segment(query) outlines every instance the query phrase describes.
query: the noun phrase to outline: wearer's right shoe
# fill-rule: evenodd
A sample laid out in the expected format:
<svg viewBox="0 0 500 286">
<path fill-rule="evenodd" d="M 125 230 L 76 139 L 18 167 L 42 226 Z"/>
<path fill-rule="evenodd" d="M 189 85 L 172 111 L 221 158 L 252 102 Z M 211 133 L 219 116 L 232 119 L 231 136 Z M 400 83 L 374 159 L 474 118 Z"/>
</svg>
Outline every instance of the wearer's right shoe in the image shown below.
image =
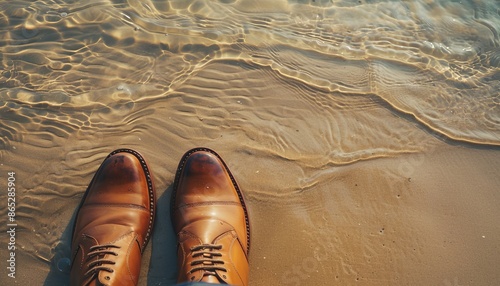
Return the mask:
<svg viewBox="0 0 500 286">
<path fill-rule="evenodd" d="M 141 155 L 135 151 L 128 149 L 119 149 L 108 155 L 94 176 L 84 196 L 76 217 L 72 238 L 72 262 L 70 278 L 70 285 L 137 285 L 140 271 L 142 253 L 152 234 L 155 212 L 155 193 L 151 175 L 145 161 Z"/>
<path fill-rule="evenodd" d="M 234 178 L 225 164 L 216 152 L 207 148 L 196 148 L 187 152 L 180 161 L 174 184 L 171 203 L 172 221 L 178 240 L 178 259 L 179 271 L 178 282 L 202 282 L 237 285 L 248 285 L 249 269 L 248 255 L 250 244 L 250 229 L 247 211 L 242 194 Z"/>
</svg>

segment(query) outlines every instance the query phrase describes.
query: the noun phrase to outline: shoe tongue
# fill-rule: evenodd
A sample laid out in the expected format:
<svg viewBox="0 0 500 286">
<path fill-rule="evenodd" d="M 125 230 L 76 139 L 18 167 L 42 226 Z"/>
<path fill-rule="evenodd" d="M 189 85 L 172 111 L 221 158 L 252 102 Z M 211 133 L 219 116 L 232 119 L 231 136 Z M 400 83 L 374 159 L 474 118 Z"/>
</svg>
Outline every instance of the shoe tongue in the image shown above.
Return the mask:
<svg viewBox="0 0 500 286">
<path fill-rule="evenodd" d="M 235 229 L 232 226 L 220 220 L 207 219 L 205 220 L 201 220 L 195 221 L 184 227 L 183 231 L 191 233 L 195 235 L 203 242 L 201 243 L 209 244 L 214 243 L 221 235 Z"/>
</svg>

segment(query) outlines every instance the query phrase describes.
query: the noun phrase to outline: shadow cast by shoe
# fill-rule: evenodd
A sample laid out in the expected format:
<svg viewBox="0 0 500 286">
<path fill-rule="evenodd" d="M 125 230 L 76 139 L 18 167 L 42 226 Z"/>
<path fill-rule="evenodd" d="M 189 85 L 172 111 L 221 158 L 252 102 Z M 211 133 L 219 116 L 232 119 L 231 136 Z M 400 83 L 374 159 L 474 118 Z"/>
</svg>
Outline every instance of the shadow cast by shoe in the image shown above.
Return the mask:
<svg viewBox="0 0 500 286">
<path fill-rule="evenodd" d="M 170 185 L 157 200 L 157 206 L 155 223 L 153 235 L 151 241 L 151 246 L 152 248 L 148 274 L 147 275 L 147 285 L 151 286 L 156 285 L 175 285 L 177 280 L 177 259 L 176 236 L 171 222 L 170 205 L 172 189 L 172 185 Z"/>
<path fill-rule="evenodd" d="M 62 286 L 70 284 L 71 253 L 71 241 L 74 221 L 75 221 L 77 210 L 75 209 L 72 215 L 70 220 L 62 234 L 58 245 L 54 248 L 54 255 L 51 260 L 50 265 L 50 269 L 48 274 L 44 282 L 43 286 L 49 286 L 58 285 Z"/>
</svg>

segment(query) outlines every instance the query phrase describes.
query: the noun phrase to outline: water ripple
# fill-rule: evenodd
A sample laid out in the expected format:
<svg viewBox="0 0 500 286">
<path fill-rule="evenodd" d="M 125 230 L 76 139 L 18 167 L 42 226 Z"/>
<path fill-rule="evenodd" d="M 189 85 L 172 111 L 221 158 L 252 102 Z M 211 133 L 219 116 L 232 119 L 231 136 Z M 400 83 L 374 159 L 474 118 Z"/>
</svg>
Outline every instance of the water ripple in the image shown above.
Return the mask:
<svg viewBox="0 0 500 286">
<path fill-rule="evenodd" d="M 358 162 L 421 152 L 431 147 L 437 138 L 460 144 L 500 146 L 500 39 L 499 3 L 495 1 L 285 1 L 184 0 L 180 1 L 96 0 L 80 2 L 52 0 L 28 1 L 0 1 L 0 158 L 23 175 L 23 200 L 18 214 L 24 219 L 21 230 L 37 233 L 32 243 L 20 238 L 20 244 L 35 258 L 46 261 L 53 255 L 51 248 L 61 234 L 53 224 L 69 217 L 59 214 L 70 209 L 58 200 L 63 196 L 70 207 L 75 207 L 96 168 L 113 146 L 136 148 L 149 155 L 154 165 L 164 172 L 159 175 L 165 188 L 176 165 L 176 155 L 194 146 L 233 146 L 234 168 L 248 175 L 247 181 L 257 182 L 250 196 L 255 199 L 277 201 L 289 194 L 291 203 L 300 204 L 300 193 L 315 189 L 335 176 L 339 166 L 347 167 Z M 44 209 L 56 210 L 48 218 Z"/>
</svg>

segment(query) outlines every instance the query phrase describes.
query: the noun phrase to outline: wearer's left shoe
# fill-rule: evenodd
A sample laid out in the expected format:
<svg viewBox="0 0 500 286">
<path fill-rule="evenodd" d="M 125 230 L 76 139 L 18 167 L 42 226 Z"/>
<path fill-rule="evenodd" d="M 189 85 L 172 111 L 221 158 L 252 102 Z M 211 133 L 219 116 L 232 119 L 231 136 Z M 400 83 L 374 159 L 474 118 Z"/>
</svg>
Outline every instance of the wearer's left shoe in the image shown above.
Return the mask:
<svg viewBox="0 0 500 286">
<path fill-rule="evenodd" d="M 152 176 L 144 159 L 138 152 L 128 149 L 119 149 L 109 154 L 96 173 L 89 186 L 83 198 L 76 217 L 72 239 L 72 264 L 70 278 L 70 285 L 137 285 L 139 278 L 142 254 L 152 234 L 155 212 L 155 193 Z"/>
</svg>

